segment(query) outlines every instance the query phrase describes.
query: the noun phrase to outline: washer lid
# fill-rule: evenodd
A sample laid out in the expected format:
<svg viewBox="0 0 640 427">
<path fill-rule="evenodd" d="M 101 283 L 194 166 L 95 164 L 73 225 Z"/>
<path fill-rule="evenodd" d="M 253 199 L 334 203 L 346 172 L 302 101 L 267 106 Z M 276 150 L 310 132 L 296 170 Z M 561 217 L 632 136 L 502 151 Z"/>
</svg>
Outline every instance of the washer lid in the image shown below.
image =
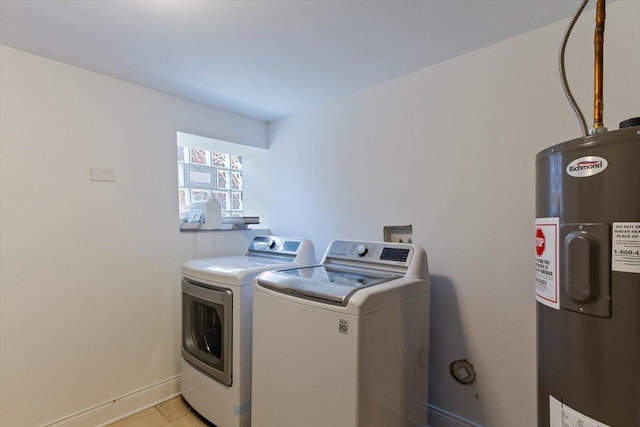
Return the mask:
<svg viewBox="0 0 640 427">
<path fill-rule="evenodd" d="M 402 277 L 398 275 L 389 274 L 324 265 L 265 272 L 256 279 L 260 286 L 276 291 L 310 299 L 319 300 L 324 302 L 346 306 L 351 296 L 360 289 L 372 286 Z"/>
</svg>

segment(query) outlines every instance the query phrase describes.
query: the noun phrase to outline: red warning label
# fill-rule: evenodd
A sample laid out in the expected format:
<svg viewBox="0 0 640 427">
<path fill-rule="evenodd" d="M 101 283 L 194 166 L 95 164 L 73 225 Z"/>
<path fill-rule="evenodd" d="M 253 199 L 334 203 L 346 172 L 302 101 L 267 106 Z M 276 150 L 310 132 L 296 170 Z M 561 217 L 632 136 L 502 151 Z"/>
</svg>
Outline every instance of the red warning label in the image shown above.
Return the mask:
<svg viewBox="0 0 640 427">
<path fill-rule="evenodd" d="M 558 267 L 559 240 L 558 238 L 559 228 L 559 218 L 536 218 L 535 237 L 535 274 L 536 300 L 543 304 L 556 309 L 560 309 L 559 292 Z"/>
<path fill-rule="evenodd" d="M 545 237 L 544 233 L 541 228 L 537 227 L 536 230 L 536 252 L 537 256 L 541 256 L 543 253 L 545 249 Z"/>
</svg>

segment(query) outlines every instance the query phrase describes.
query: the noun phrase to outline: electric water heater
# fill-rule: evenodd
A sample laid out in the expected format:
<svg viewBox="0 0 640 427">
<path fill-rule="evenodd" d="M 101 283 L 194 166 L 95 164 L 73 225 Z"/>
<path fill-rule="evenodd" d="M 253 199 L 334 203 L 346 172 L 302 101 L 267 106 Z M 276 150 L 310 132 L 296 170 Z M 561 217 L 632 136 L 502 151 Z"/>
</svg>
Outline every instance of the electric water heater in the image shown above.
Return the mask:
<svg viewBox="0 0 640 427">
<path fill-rule="evenodd" d="M 548 148 L 536 155 L 536 175 L 535 277 L 537 325 L 538 427 L 640 427 L 640 116 L 623 121 L 619 130 L 608 131 L 603 122 L 603 48 L 605 24 L 605 0 L 596 0 L 594 42 L 594 126 L 588 133 L 586 121 L 569 88 L 564 67 L 564 53 L 571 30 L 589 0 L 583 0 L 568 27 L 560 49 L 559 68 L 563 91 L 579 122 L 583 136 Z"/>
<path fill-rule="evenodd" d="M 640 126 L 633 126 L 575 139 L 550 147 L 538 153 L 536 160 L 536 262 L 535 271 L 537 311 L 538 393 L 538 427 L 582 426 L 587 427 L 640 427 Z"/>
</svg>

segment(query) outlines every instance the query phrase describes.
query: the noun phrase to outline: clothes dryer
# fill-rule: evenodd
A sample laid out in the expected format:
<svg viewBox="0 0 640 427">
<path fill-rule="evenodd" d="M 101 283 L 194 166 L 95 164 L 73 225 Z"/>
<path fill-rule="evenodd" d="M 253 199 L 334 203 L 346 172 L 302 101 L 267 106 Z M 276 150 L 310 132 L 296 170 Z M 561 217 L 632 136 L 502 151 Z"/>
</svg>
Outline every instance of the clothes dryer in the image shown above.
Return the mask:
<svg viewBox="0 0 640 427">
<path fill-rule="evenodd" d="M 262 273 L 254 282 L 254 316 L 252 422 L 253 427 L 379 427 L 426 426 L 428 398 L 428 355 L 430 284 L 425 250 L 416 245 L 335 240 L 329 246 L 320 265 L 302 268 L 284 269 Z"/>
<path fill-rule="evenodd" d="M 249 245 L 245 255 L 191 260 L 182 265 L 182 361 L 181 394 L 191 407 L 218 427 L 248 427 L 251 422 L 251 384 L 252 310 L 253 280 L 258 274 L 267 270 L 315 264 L 314 246 L 308 239 L 271 236 L 255 236 Z"/>
</svg>

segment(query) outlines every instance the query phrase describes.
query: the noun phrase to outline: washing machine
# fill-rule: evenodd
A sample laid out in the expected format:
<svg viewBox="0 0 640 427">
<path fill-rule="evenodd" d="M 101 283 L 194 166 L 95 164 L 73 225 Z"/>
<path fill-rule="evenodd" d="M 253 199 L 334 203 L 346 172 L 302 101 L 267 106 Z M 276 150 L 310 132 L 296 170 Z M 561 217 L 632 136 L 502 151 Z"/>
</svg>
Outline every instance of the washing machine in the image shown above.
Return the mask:
<svg viewBox="0 0 640 427">
<path fill-rule="evenodd" d="M 251 422 L 251 373 L 253 280 L 258 274 L 267 270 L 315 264 L 315 254 L 313 245 L 308 239 L 262 235 L 253 238 L 244 255 L 191 260 L 182 265 L 182 357 L 181 394 L 192 408 L 218 427 L 249 427 Z"/>
<path fill-rule="evenodd" d="M 281 269 L 260 274 L 254 282 L 252 427 L 423 427 L 427 426 L 430 287 L 426 252 L 417 245 L 336 240 L 329 245 L 320 265 L 298 268 Z"/>
</svg>

